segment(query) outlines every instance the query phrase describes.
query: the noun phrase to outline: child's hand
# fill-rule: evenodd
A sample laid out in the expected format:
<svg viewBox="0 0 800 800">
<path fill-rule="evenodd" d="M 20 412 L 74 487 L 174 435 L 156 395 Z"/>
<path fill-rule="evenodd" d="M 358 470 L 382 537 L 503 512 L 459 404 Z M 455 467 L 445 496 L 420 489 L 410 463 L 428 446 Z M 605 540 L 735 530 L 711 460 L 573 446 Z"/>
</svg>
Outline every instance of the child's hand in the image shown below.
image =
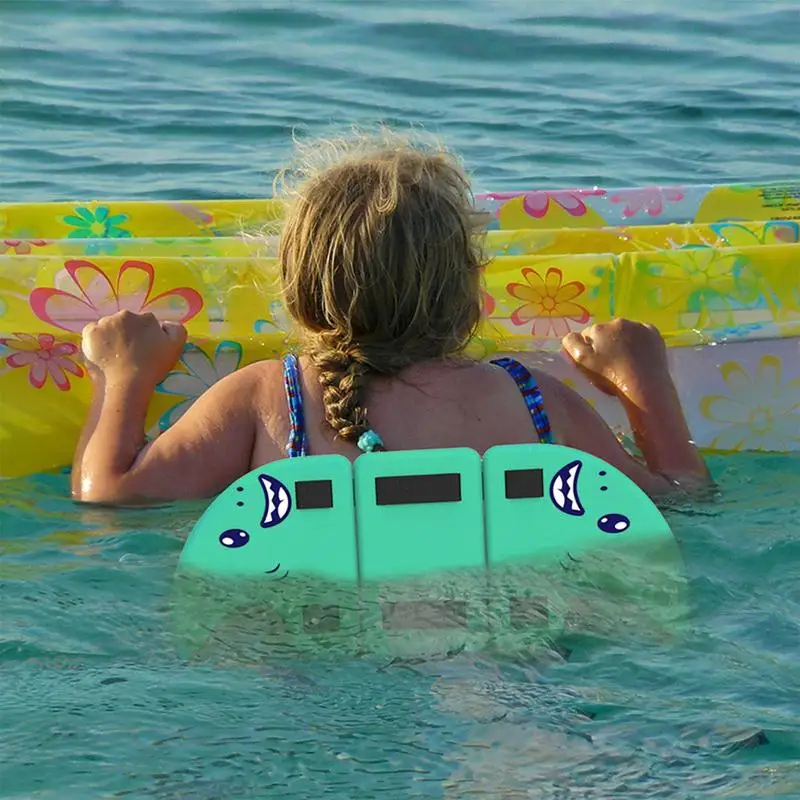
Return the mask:
<svg viewBox="0 0 800 800">
<path fill-rule="evenodd" d="M 102 375 L 111 383 L 141 382 L 155 387 L 180 358 L 188 333 L 182 324 L 171 322 L 160 323 L 152 313 L 137 314 L 124 310 L 85 326 L 82 333 L 82 351 L 91 370 Z"/>
<path fill-rule="evenodd" d="M 579 333 L 569 333 L 562 341 L 563 348 L 581 372 L 600 390 L 613 395 L 622 394 L 626 396 L 647 390 L 654 383 L 661 385 L 665 379 L 670 380 L 665 343 L 659 332 L 654 326 L 623 319 L 616 319 L 611 322 L 589 326 Z"/>
</svg>

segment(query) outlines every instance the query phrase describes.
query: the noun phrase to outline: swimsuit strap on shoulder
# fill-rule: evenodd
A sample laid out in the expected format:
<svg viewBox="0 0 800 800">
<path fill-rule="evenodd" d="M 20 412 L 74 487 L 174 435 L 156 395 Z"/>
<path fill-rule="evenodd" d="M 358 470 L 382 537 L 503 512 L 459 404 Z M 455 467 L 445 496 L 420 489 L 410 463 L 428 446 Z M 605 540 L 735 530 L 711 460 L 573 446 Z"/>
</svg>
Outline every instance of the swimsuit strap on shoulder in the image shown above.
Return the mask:
<svg viewBox="0 0 800 800">
<path fill-rule="evenodd" d="M 283 360 L 283 371 L 285 392 L 289 411 L 290 423 L 290 432 L 286 447 L 286 451 L 289 458 L 307 455 L 308 445 L 305 427 L 302 394 L 299 375 L 299 363 L 296 354 L 287 354 Z"/>
<path fill-rule="evenodd" d="M 544 407 L 543 397 L 535 380 L 528 369 L 517 360 L 508 357 L 492 360 L 491 363 L 501 367 L 507 371 L 515 381 L 524 399 L 539 438 L 542 443 L 554 443 L 549 419 Z"/>
</svg>

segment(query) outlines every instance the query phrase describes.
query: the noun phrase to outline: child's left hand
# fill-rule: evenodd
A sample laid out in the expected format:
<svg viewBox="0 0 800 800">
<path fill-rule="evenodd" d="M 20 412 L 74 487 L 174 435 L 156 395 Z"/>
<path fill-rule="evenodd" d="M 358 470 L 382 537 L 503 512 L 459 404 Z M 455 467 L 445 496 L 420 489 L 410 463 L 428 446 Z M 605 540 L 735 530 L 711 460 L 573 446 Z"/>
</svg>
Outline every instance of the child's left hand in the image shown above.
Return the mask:
<svg viewBox="0 0 800 800">
<path fill-rule="evenodd" d="M 118 384 L 133 383 L 145 383 L 153 387 L 161 381 L 180 358 L 187 336 L 187 331 L 182 324 L 171 322 L 161 323 L 152 313 L 138 314 L 124 310 L 86 325 L 82 333 L 82 350 L 89 368 L 97 374 L 101 374 L 108 383 Z"/>
</svg>

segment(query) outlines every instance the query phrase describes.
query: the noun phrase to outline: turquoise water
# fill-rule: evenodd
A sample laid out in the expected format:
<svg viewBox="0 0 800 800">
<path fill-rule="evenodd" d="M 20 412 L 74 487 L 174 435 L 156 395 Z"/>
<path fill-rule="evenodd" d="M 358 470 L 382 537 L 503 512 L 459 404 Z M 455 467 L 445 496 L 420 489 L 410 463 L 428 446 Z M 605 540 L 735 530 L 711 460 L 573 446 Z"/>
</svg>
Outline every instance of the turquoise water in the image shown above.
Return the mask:
<svg viewBox="0 0 800 800">
<path fill-rule="evenodd" d="M 201 510 L 200 506 L 129 511 L 75 508 L 68 499 L 64 475 L 0 482 L 0 798 L 71 798 L 374 797 L 600 798 L 623 797 L 800 797 L 800 458 L 742 456 L 710 459 L 723 491 L 720 500 L 668 515 L 685 551 L 695 608 L 679 639 L 661 642 L 618 635 L 610 612 L 605 635 L 575 639 L 567 661 L 557 651 L 527 659 L 468 656 L 428 662 L 257 660 L 219 650 L 199 664 L 181 661 L 170 632 L 170 581 L 182 540 Z M 421 124 L 461 150 L 480 188 L 797 178 L 800 173 L 800 62 L 797 58 L 798 11 L 795 2 L 571 2 L 543 4 L 473 0 L 404 3 L 303 0 L 294 4 L 197 0 L 187 5 L 149 0 L 0 0 L 0 200 L 239 196 L 268 194 L 271 172 L 288 156 L 291 130 L 314 134 L 356 123 Z"/>
<path fill-rule="evenodd" d="M 274 664 L 241 647 L 235 654 L 222 643 L 197 664 L 182 662 L 170 633 L 171 577 L 182 540 L 199 512 L 199 507 L 126 511 L 75 508 L 67 499 L 64 475 L 0 483 L 3 596 L 0 705 L 2 766 L 0 796 L 72 798 L 376 797 L 509 797 L 792 797 L 800 797 L 800 725 L 797 714 L 800 679 L 800 530 L 797 519 L 800 473 L 798 457 L 713 457 L 711 466 L 724 491 L 720 501 L 671 511 L 668 517 L 685 550 L 694 612 L 676 641 L 615 635 L 615 615 L 606 611 L 607 634 L 570 640 L 571 657 L 540 652 L 532 659 L 467 656 L 417 663 L 371 658 L 349 661 L 283 658 Z"/>
</svg>

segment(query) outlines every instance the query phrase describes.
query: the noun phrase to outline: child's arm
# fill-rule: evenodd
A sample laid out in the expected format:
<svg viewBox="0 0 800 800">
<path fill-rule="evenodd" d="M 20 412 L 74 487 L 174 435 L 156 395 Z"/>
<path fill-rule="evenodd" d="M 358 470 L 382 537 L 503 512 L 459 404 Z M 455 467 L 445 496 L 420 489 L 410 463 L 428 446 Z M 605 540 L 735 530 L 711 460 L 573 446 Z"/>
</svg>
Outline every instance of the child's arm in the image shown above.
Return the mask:
<svg viewBox="0 0 800 800">
<path fill-rule="evenodd" d="M 106 318 L 84 330 L 83 348 L 92 374 L 93 394 L 91 407 L 74 460 L 72 488 L 73 498 L 85 502 L 121 504 L 148 500 L 209 497 L 249 470 L 255 438 L 254 398 L 260 373 L 246 368 L 225 378 L 202 395 L 174 426 L 145 447 L 145 416 L 156 386 L 178 359 L 185 341 L 185 330 L 180 326 L 160 325 L 154 317 L 123 312 Z"/>
<path fill-rule="evenodd" d="M 635 441 L 651 471 L 665 476 L 678 483 L 706 485 L 712 482 L 707 467 L 692 441 L 691 436 L 675 386 L 668 373 L 661 384 L 650 384 L 644 387 L 629 387 L 629 393 L 619 398 L 629 420 Z"/>
<path fill-rule="evenodd" d="M 597 387 L 620 400 L 627 415 L 636 441 L 645 458 L 646 467 L 627 452 L 598 412 L 576 392 L 552 376 L 533 367 L 543 394 L 558 443 L 591 453 L 618 468 L 650 495 L 661 495 L 679 490 L 690 491 L 709 487 L 711 479 L 705 464 L 692 442 L 677 393 L 668 370 L 665 345 L 659 333 L 653 327 L 624 320 L 617 320 L 608 324 L 592 326 L 579 334 L 571 334 L 564 339 L 565 350 L 581 371 Z"/>
<path fill-rule="evenodd" d="M 537 370 L 536 377 L 544 396 L 548 411 L 558 443 L 593 454 L 620 470 L 651 496 L 660 496 L 680 490 L 691 491 L 708 486 L 710 481 L 705 466 L 701 460 L 698 468 L 687 460 L 674 465 L 669 463 L 681 448 L 680 440 L 670 433 L 667 418 L 674 410 L 660 411 L 653 405 L 644 414 L 634 410 L 623 400 L 637 442 L 645 457 L 646 466 L 629 454 L 598 412 L 577 392 L 546 373 Z M 649 425 L 654 419 L 657 424 L 666 423 L 655 439 L 644 442 L 636 419 L 646 417 Z M 687 438 L 685 448 L 692 451 L 692 460 L 700 458 Z"/>
<path fill-rule="evenodd" d="M 650 473 L 658 480 L 688 488 L 710 485 L 711 480 L 707 467 L 692 441 L 676 389 L 669 372 L 666 348 L 663 338 L 655 327 L 618 318 L 611 323 L 595 325 L 580 333 L 569 334 L 563 341 L 565 351 L 585 376 L 602 391 L 619 398 L 628 417 L 636 442 L 643 454 Z"/>
</svg>

